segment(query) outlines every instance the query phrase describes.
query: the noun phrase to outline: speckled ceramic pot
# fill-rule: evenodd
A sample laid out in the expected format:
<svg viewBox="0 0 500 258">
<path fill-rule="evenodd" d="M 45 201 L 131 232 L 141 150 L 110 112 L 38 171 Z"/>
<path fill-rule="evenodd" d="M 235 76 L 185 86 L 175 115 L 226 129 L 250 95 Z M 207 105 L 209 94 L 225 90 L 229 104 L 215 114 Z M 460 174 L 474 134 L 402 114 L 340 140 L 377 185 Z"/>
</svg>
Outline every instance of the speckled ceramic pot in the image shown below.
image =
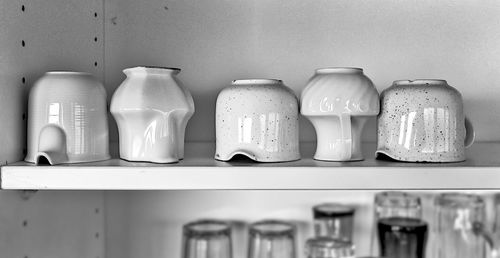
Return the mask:
<svg viewBox="0 0 500 258">
<path fill-rule="evenodd" d="M 354 161 L 363 159 L 361 147 L 361 135 L 365 124 L 369 117 L 375 117 L 379 112 L 379 95 L 371 80 L 364 74 L 362 68 L 355 68 L 340 67 L 336 68 L 327 68 L 317 69 L 313 77 L 311 78 L 306 87 L 302 92 L 301 101 L 301 113 L 309 119 L 315 128 L 317 137 L 317 148 L 313 159 L 328 161 Z"/>
<path fill-rule="evenodd" d="M 377 157 L 387 156 L 396 160 L 414 162 L 456 162 L 465 160 L 465 148 L 473 143 L 474 137 L 474 132 L 471 124 L 464 116 L 461 94 L 453 87 L 449 86 L 445 80 L 401 80 L 394 82 L 392 86 L 382 92 L 381 97 L 381 112 L 378 118 L 378 140 Z"/>
<path fill-rule="evenodd" d="M 215 160 L 229 161 L 235 154 L 241 154 L 260 162 L 280 162 L 296 160 L 300 159 L 298 132 L 299 128 L 298 119 L 298 101 L 294 93 L 279 80 L 271 79 L 248 79 L 232 81 L 232 85 L 222 90 L 218 96 L 216 106 L 216 149 Z"/>
<path fill-rule="evenodd" d="M 112 99 L 110 110 L 116 120 L 119 130 L 120 158 L 130 161 L 142 161 L 158 163 L 170 163 L 178 161 L 184 157 L 184 137 L 187 124 L 195 110 L 193 98 L 189 92 L 175 76 L 181 71 L 177 68 L 149 67 L 135 67 L 123 70 L 127 77 L 115 92 Z"/>
</svg>

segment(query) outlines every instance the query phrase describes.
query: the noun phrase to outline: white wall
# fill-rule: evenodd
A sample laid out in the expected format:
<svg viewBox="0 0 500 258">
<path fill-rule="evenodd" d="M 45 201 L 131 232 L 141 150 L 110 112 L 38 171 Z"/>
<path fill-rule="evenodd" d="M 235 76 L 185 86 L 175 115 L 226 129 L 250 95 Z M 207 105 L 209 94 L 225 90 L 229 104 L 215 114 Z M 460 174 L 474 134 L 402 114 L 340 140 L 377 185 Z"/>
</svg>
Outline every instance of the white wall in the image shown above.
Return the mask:
<svg viewBox="0 0 500 258">
<path fill-rule="evenodd" d="M 121 70 L 127 67 L 142 65 L 176 66 L 183 69 L 180 76 L 194 96 L 197 111 L 188 125 L 187 140 L 214 140 L 214 107 L 217 93 L 235 78 L 260 77 L 280 78 L 299 95 L 315 68 L 327 66 L 361 66 L 380 91 L 386 88 L 396 79 L 442 78 L 462 92 L 465 101 L 466 111 L 475 124 L 478 141 L 500 140 L 500 105 L 497 100 L 500 90 L 497 80 L 500 76 L 500 2 L 495 0 L 474 1 L 470 0 L 379 1 L 323 0 L 312 1 L 294 0 L 209 0 L 150 0 L 146 1 L 124 0 L 107 0 L 106 5 L 105 43 L 106 71 L 106 84 L 110 94 L 124 78 Z M 301 124 L 301 139 L 308 141 L 315 139 L 314 131 L 308 122 L 303 120 Z M 375 141 L 375 125 L 372 121 L 366 131 L 365 140 Z M 112 136 L 116 140 L 116 130 L 114 126 Z"/>
</svg>

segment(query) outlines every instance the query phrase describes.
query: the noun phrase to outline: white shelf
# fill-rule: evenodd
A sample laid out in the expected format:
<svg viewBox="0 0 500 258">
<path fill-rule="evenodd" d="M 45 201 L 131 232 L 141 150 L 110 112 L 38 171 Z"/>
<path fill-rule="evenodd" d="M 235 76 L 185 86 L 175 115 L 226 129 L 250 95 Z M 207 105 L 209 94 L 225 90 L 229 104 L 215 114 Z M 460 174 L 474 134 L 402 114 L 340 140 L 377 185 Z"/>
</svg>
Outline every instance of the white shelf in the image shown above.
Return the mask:
<svg viewBox="0 0 500 258">
<path fill-rule="evenodd" d="M 500 143 L 476 143 L 467 152 L 468 161 L 458 163 L 438 164 L 408 163 L 374 160 L 375 144 L 364 144 L 365 160 L 360 162 L 324 162 L 311 159 L 316 144 L 303 143 L 301 149 L 303 159 L 294 162 L 276 163 L 257 163 L 247 160 L 240 160 L 229 162 L 221 162 L 213 159 L 214 145 L 210 143 L 187 143 L 186 148 L 186 158 L 181 162 L 174 164 L 137 163 L 116 159 L 99 162 L 52 166 L 37 166 L 24 162 L 18 162 L 1 168 L 1 188 L 6 189 L 101 189 L 108 190 L 163 189 L 167 190 L 190 189 L 306 189 L 310 190 L 329 189 L 465 189 L 500 189 Z"/>
</svg>

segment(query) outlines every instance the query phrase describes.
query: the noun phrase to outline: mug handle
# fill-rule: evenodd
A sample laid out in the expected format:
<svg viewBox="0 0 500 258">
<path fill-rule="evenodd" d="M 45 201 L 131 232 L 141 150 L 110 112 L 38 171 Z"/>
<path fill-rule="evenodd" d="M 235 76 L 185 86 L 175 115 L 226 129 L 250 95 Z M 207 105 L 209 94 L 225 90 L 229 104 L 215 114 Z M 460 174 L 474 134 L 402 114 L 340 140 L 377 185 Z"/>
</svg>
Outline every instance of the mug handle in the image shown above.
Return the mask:
<svg viewBox="0 0 500 258">
<path fill-rule="evenodd" d="M 343 154 L 343 160 L 350 160 L 352 156 L 352 145 L 351 124 L 351 116 L 348 114 L 340 114 L 340 122 L 342 141 L 341 143 L 343 148 L 342 149 L 346 151 Z"/>
<path fill-rule="evenodd" d="M 500 250 L 497 241 L 491 232 L 485 229 L 485 227 L 484 223 L 480 222 L 473 222 L 472 228 L 474 233 L 482 237 L 485 241 L 489 248 L 490 252 L 489 258 L 499 258 L 500 256 Z"/>
<path fill-rule="evenodd" d="M 472 124 L 470 120 L 466 117 L 465 118 L 465 125 L 466 133 L 464 143 L 465 148 L 466 148 L 470 147 L 473 143 L 475 139 L 475 132 Z"/>
</svg>

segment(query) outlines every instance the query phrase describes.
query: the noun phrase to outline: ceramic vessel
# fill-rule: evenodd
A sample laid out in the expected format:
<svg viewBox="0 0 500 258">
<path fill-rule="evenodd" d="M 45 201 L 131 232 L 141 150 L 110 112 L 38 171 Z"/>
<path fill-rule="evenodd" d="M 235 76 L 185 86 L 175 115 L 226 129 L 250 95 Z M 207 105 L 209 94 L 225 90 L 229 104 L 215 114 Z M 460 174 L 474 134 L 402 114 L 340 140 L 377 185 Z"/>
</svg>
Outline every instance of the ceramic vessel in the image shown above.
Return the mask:
<svg viewBox="0 0 500 258">
<path fill-rule="evenodd" d="M 298 131 L 298 101 L 294 93 L 279 80 L 271 79 L 234 80 L 231 86 L 224 89 L 219 93 L 216 104 L 216 150 L 215 159 L 224 161 L 228 161 L 236 154 L 244 155 L 256 161 L 263 162 L 279 162 L 296 160 L 300 159 Z"/>
<path fill-rule="evenodd" d="M 381 95 L 381 112 L 378 118 L 378 138 L 377 157 L 387 156 L 395 160 L 413 162 L 456 162 L 465 160 L 465 148 L 473 143 L 474 137 L 474 131 L 469 121 L 465 119 L 461 94 L 454 88 L 448 85 L 445 80 L 401 80 L 394 82 L 392 86 L 383 91 Z"/>
<path fill-rule="evenodd" d="M 364 74 L 362 68 L 350 68 L 341 67 L 337 68 L 327 68 L 317 69 L 305 88 L 302 92 L 301 101 L 301 114 L 308 118 L 314 127 L 317 135 L 317 148 L 313 159 L 328 161 L 354 161 L 363 159 L 361 147 L 361 134 L 365 124 L 370 116 L 376 116 L 379 112 L 379 95 L 371 80 Z"/>
<path fill-rule="evenodd" d="M 30 92 L 29 99 L 28 122 L 28 149 L 25 161 L 36 163 L 42 162 L 51 164 L 87 162 L 109 159 L 108 129 L 106 95 L 103 85 L 90 74 L 75 72 L 48 72 L 36 81 Z"/>
<path fill-rule="evenodd" d="M 170 163 L 178 161 L 184 157 L 184 139 L 185 131 L 188 121 L 194 113 L 194 100 L 189 92 L 176 77 L 180 70 L 176 68 L 148 67 L 136 67 L 123 70 L 127 77 L 115 92 L 111 102 L 111 111 L 117 123 L 119 132 L 120 158 L 130 161 L 141 161 L 159 163 Z"/>
</svg>

